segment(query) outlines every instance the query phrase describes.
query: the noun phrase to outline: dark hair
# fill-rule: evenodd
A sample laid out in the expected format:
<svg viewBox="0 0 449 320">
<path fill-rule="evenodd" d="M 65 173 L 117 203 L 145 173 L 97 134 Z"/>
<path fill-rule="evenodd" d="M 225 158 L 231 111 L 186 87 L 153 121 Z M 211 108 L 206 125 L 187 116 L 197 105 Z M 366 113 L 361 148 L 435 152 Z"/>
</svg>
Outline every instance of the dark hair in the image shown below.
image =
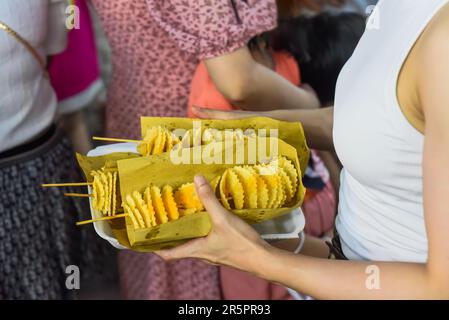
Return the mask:
<svg viewBox="0 0 449 320">
<path fill-rule="evenodd" d="M 293 18 L 284 19 L 279 21 L 279 27 L 271 34 L 270 41 L 271 47 L 275 50 L 283 50 L 287 51 L 294 56 L 300 66 L 302 82 L 310 85 L 317 93 L 322 104 L 332 103 L 335 95 L 335 89 L 338 76 L 342 68 L 346 62 L 351 56 L 365 29 L 365 16 L 354 13 L 342 13 L 338 14 L 322 13 L 311 17 L 304 16 Z"/>
</svg>

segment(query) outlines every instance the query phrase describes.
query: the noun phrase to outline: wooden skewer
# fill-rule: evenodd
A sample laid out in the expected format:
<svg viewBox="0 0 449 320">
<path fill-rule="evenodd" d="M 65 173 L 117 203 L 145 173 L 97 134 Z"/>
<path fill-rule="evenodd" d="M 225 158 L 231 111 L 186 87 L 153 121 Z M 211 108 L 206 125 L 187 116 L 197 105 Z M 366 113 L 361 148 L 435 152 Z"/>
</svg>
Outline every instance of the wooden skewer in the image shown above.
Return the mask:
<svg viewBox="0 0 449 320">
<path fill-rule="evenodd" d="M 118 214 L 118 215 L 102 217 L 88 220 L 82 221 L 76 223 L 77 226 L 82 225 L 93 223 L 99 221 L 111 220 L 128 216 L 128 214 L 126 213 L 122 214 Z"/>
<path fill-rule="evenodd" d="M 58 183 L 42 184 L 41 186 L 45 188 L 46 187 L 57 187 L 74 186 L 86 186 L 93 185 L 93 183 L 87 182 L 83 182 L 79 183 Z"/>
<path fill-rule="evenodd" d="M 140 143 L 141 141 L 142 140 L 125 139 L 112 138 L 102 137 L 93 136 L 92 138 L 93 140 L 106 141 L 119 142 L 123 142 Z"/>
<path fill-rule="evenodd" d="M 89 194 L 75 193 L 64 193 L 64 196 L 71 197 L 94 197 L 93 194 Z"/>
</svg>

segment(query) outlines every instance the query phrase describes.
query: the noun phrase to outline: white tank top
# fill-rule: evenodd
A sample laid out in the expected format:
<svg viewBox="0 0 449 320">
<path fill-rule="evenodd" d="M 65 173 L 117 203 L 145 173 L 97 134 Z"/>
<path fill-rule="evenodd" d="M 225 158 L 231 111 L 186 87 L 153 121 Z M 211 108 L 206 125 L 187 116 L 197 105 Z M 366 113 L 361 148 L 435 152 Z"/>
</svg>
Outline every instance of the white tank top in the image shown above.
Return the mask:
<svg viewBox="0 0 449 320">
<path fill-rule="evenodd" d="M 433 17 L 449 0 L 381 0 L 371 16 L 366 30 L 353 55 L 341 72 L 337 85 L 334 115 L 334 142 L 337 153 L 344 167 L 341 176 L 340 202 L 336 225 L 341 238 L 343 251 L 348 258 L 356 260 L 421 262 L 427 261 L 427 239 L 424 220 L 423 200 L 422 164 L 424 137 L 410 124 L 401 111 L 396 94 L 398 76 L 403 65 L 415 42 Z"/>
</svg>

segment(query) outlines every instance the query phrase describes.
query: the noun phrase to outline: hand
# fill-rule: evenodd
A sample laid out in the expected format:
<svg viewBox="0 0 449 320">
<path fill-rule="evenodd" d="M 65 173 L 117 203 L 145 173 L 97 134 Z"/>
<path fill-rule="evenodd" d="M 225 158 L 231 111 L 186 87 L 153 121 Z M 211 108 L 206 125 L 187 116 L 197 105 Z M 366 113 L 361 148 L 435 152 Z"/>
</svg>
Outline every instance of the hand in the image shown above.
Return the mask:
<svg viewBox="0 0 449 320">
<path fill-rule="evenodd" d="M 187 243 L 168 250 L 163 250 L 155 253 L 166 260 L 173 260 L 185 258 L 197 258 L 205 260 L 213 264 L 222 264 L 243 270 L 253 272 L 257 263 L 259 256 L 264 253 L 269 245 L 261 239 L 259 235 L 252 227 L 236 216 L 224 208 L 219 202 L 206 179 L 202 176 L 195 176 L 195 182 L 196 190 L 199 197 L 210 216 L 212 223 L 212 229 L 208 236 L 189 241 Z"/>
<path fill-rule="evenodd" d="M 204 119 L 219 119 L 223 120 L 240 119 L 244 118 L 253 117 L 263 116 L 268 117 L 270 112 L 258 112 L 254 111 L 234 110 L 224 110 L 210 109 L 197 106 L 192 106 L 192 110 L 196 117 Z"/>
</svg>

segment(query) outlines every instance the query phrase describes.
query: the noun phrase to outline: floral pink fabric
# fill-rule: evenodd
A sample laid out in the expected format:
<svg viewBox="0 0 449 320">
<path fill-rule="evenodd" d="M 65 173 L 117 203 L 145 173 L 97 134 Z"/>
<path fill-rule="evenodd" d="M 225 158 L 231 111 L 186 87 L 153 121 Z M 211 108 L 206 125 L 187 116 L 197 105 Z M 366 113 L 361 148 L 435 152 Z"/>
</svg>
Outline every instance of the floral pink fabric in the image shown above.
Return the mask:
<svg viewBox="0 0 449 320">
<path fill-rule="evenodd" d="M 276 6 L 274 0 L 234 0 L 238 11 L 238 20 L 231 5 L 231 1 L 213 0 L 92 0 L 101 20 L 112 49 L 113 76 L 108 89 L 108 103 L 106 109 L 106 135 L 127 138 L 140 138 L 139 116 L 185 116 L 190 83 L 195 69 L 200 59 L 212 57 L 233 51 L 246 44 L 252 36 L 275 27 L 276 21 Z M 220 299 L 221 295 L 218 268 L 195 260 L 186 260 L 167 264 L 153 254 L 141 254 L 130 251 L 119 252 L 119 268 L 123 297 L 130 299 Z"/>
</svg>

